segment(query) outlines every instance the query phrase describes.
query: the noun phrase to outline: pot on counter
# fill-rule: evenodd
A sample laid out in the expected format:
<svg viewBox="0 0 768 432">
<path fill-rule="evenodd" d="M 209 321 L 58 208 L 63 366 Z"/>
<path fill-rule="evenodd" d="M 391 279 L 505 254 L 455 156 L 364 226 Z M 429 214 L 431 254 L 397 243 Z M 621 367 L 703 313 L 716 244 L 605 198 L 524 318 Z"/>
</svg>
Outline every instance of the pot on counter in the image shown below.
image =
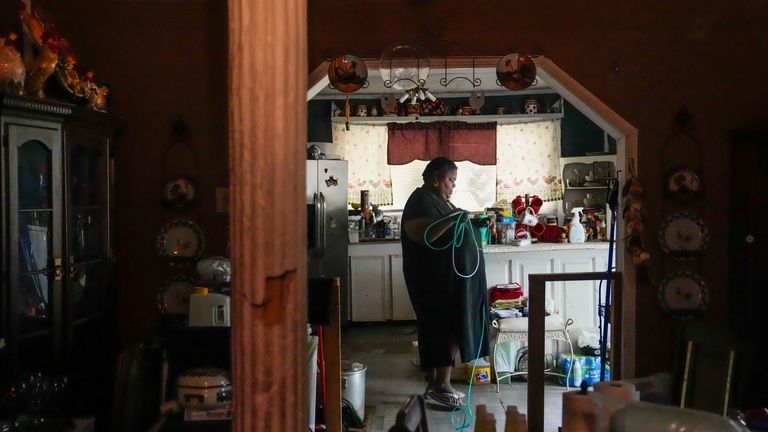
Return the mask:
<svg viewBox="0 0 768 432">
<path fill-rule="evenodd" d="M 232 396 L 232 387 L 229 378 L 229 374 L 226 370 L 211 368 L 200 368 L 189 370 L 180 375 L 177 380 L 178 402 L 185 408 L 190 408 L 206 410 L 221 408 L 225 408 L 231 404 Z"/>
</svg>

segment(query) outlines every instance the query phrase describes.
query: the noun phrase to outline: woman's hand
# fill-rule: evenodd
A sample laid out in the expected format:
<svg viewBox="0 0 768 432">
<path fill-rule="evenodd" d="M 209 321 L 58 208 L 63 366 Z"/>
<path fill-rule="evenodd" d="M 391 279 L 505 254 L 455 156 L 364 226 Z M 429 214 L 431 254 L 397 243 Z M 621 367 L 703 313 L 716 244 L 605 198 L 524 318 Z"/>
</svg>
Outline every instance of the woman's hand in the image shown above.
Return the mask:
<svg viewBox="0 0 768 432">
<path fill-rule="evenodd" d="M 411 240 L 426 246 L 425 239 L 425 231 L 429 228 L 426 237 L 427 242 L 432 243 L 442 236 L 445 232 L 455 224 L 459 215 L 465 211 L 457 210 L 450 214 L 436 219 L 416 219 L 406 222 L 403 227 L 406 234 Z"/>
</svg>

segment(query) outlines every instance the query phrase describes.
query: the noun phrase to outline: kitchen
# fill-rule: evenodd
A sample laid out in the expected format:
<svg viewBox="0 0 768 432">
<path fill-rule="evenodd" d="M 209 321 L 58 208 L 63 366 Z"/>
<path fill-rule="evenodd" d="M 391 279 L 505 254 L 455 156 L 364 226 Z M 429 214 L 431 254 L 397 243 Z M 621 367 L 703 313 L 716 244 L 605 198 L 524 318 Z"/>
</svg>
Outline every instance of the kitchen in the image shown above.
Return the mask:
<svg viewBox="0 0 768 432">
<path fill-rule="evenodd" d="M 482 76 L 481 81 L 491 83 L 479 92 L 470 87 L 443 94 L 435 90 L 440 83 L 427 84 L 443 104 L 461 108 L 456 116 L 429 116 L 428 108 L 415 119 L 403 116 L 371 116 L 367 113 L 395 113 L 388 103 L 399 95 L 377 84 L 375 66 L 369 69 L 369 86 L 350 96 L 350 118 L 343 117 L 344 95 L 329 87 L 322 64 L 310 76 L 310 95 L 320 90 L 308 103 L 309 123 L 308 158 L 313 158 L 348 159 L 350 177 L 347 202 L 343 203 L 355 220 L 361 200 L 386 204 L 378 206 L 385 218 L 396 221 L 405 198 L 420 182 L 406 182 L 419 179 L 424 162 L 415 161 L 404 166 L 387 166 L 387 123 L 395 121 L 405 129 L 415 120 L 427 124 L 433 120 L 467 121 L 471 124 L 492 120 L 498 122 L 498 148 L 488 183 L 478 182 L 471 166 L 460 166 L 458 184 L 454 201 L 457 206 L 473 210 L 514 205 L 516 197 L 540 199 L 537 209 L 540 224 L 549 220 L 560 226 L 575 207 L 599 207 L 604 215 L 609 178 L 615 176 L 616 167 L 626 167 L 627 143 L 633 143 L 632 129 L 604 112 L 608 108 L 587 97 L 583 101 L 573 96 L 576 85 L 545 58 L 538 58 L 540 88 L 533 87 L 520 96 L 504 88 L 496 81 L 495 63 L 486 58 L 484 68 L 476 67 L 476 59 L 459 59 L 466 66 L 472 62 L 473 67 L 449 68 L 447 59 L 432 59 L 437 75 L 443 83 L 458 76 Z M 387 238 L 383 229 L 377 239 L 374 231 L 356 230 L 359 226 L 353 220 L 348 226 L 352 234 L 347 253 L 337 253 L 337 262 L 348 256 L 348 274 L 341 274 L 342 284 L 342 320 L 360 323 L 412 320 L 414 316 L 404 283 L 399 241 Z M 605 272 L 609 261 L 608 232 L 594 228 L 595 241 L 583 243 L 537 243 L 525 246 L 490 244 L 484 248 L 489 286 L 519 282 L 526 286 L 529 273 Z M 572 325 L 571 329 L 597 333 L 600 284 L 594 281 L 548 283 L 546 296 L 552 300 L 552 310 Z M 532 183 L 510 178 L 507 183 L 502 173 L 526 170 L 527 167 L 548 179 L 535 188 Z M 531 168 L 532 162 L 519 163 L 515 150 L 526 156 L 543 152 L 541 166 Z M 462 173 L 471 172 L 466 193 L 461 192 Z M 518 189 L 498 191 L 505 183 L 523 185 Z M 541 110 L 525 112 L 533 99 Z M 547 347 L 554 356 L 553 348 L 567 354 L 568 346 Z M 466 115 L 467 104 L 475 104 L 474 115 Z M 633 308 L 631 297 L 620 309 Z M 528 144 L 521 136 L 534 135 Z M 513 148 L 512 153 L 502 154 L 506 148 Z M 625 255 L 620 249 L 612 257 Z M 598 204 L 589 201 L 600 195 Z M 556 74 L 566 85 L 551 77 Z M 336 235 L 346 237 L 343 228 Z M 511 192 L 508 200 L 498 199 Z M 631 335 L 632 331 L 624 331 L 621 336 Z M 537 129 L 552 131 L 536 134 Z M 631 367 L 628 360 L 621 367 Z"/>
<path fill-rule="evenodd" d="M 369 86 L 352 95 L 350 105 L 355 108 L 346 131 L 345 117 L 340 114 L 345 103 L 343 94 L 326 85 L 308 102 L 310 147 L 332 158 L 348 159 L 350 174 L 348 196 L 350 215 L 360 203 L 360 191 L 364 189 L 375 209 L 380 209 L 388 220 L 396 222 L 405 199 L 414 188 L 425 163 L 417 161 L 404 165 L 387 165 L 387 122 L 398 122 L 447 120 L 477 122 L 497 121 L 499 126 L 497 164 L 487 167 L 461 162 L 454 204 L 469 210 L 481 210 L 505 203 L 508 208 L 515 196 L 541 197 L 543 202 L 537 211 L 542 229 L 549 215 L 562 228 L 574 207 L 592 207 L 603 221 L 603 230 L 589 228 L 592 241 L 580 244 L 561 243 L 559 237 L 552 243 L 515 247 L 494 243 L 485 247 L 489 285 L 517 282 L 526 283 L 528 274 L 545 272 L 606 271 L 608 253 L 605 202 L 609 177 L 615 177 L 617 162 L 625 160 L 623 147 L 540 78 L 539 82 L 526 91 L 513 92 L 498 84 L 494 68 L 448 68 L 446 59 L 432 59 L 433 67 L 426 84 L 442 104 L 459 108 L 472 103 L 476 105 L 473 116 L 431 116 L 424 114 L 417 118 L 368 115 L 388 112 L 384 106 L 397 90 L 385 88 L 377 69 L 370 67 Z M 342 294 L 342 318 L 357 322 L 414 319 L 402 277 L 399 243 L 395 238 L 376 238 L 372 230 L 356 232 L 350 228 L 359 241 L 349 244 L 349 278 L 347 295 Z M 556 300 L 556 308 L 575 317 L 581 326 L 596 327 L 597 283 L 588 282 L 592 295 L 566 295 L 562 287 L 549 287 L 548 295 Z M 483 82 L 479 89 L 468 83 L 467 75 Z M 537 173 L 549 181 L 545 183 L 534 178 Z M 592 181 L 598 168 L 601 182 Z M 455 82 L 445 88 L 437 82 Z M 587 302 L 574 304 L 572 298 Z M 541 124 L 554 127 L 537 128 Z"/>
</svg>

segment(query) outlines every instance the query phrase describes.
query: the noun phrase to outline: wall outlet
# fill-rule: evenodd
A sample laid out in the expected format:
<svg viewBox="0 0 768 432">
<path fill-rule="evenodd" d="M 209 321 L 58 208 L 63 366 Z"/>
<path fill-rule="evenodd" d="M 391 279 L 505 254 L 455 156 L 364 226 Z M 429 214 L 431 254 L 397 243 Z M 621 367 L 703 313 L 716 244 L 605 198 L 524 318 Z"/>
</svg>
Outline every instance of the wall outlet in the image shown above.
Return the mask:
<svg viewBox="0 0 768 432">
<path fill-rule="evenodd" d="M 229 193 L 229 188 L 216 188 L 215 196 L 216 202 L 216 213 L 228 213 Z"/>
</svg>

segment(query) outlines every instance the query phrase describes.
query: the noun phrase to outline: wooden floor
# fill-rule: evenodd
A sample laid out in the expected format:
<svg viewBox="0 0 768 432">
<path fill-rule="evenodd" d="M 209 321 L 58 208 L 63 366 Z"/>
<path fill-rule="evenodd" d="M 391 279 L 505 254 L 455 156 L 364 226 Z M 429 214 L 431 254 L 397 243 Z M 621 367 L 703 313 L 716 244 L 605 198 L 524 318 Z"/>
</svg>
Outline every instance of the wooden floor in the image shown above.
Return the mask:
<svg viewBox="0 0 768 432">
<path fill-rule="evenodd" d="M 366 432 L 385 432 L 393 425 L 398 408 L 410 395 L 423 393 L 425 385 L 422 374 L 414 364 L 418 357 L 413 342 L 416 338 L 415 325 L 409 324 L 351 326 L 342 332 L 342 359 L 360 363 L 366 366 L 365 412 Z M 502 430 L 507 405 L 516 405 L 523 414 L 527 411 L 527 385 L 525 381 L 514 381 L 501 384 L 501 391 L 497 394 L 495 384 L 475 385 L 470 389 L 466 382 L 454 374 L 456 378 L 453 383 L 454 387 L 468 394 L 469 404 L 474 413 L 476 405 L 483 404 L 488 407 L 488 411 L 494 414 L 497 422 L 497 430 Z M 428 407 L 428 420 L 430 431 L 454 431 L 467 418 L 468 430 L 473 430 L 473 416 L 468 416 L 463 410 L 455 413 Z M 545 431 L 555 432 L 561 424 L 561 400 L 564 387 L 548 381 L 545 388 Z"/>
</svg>

